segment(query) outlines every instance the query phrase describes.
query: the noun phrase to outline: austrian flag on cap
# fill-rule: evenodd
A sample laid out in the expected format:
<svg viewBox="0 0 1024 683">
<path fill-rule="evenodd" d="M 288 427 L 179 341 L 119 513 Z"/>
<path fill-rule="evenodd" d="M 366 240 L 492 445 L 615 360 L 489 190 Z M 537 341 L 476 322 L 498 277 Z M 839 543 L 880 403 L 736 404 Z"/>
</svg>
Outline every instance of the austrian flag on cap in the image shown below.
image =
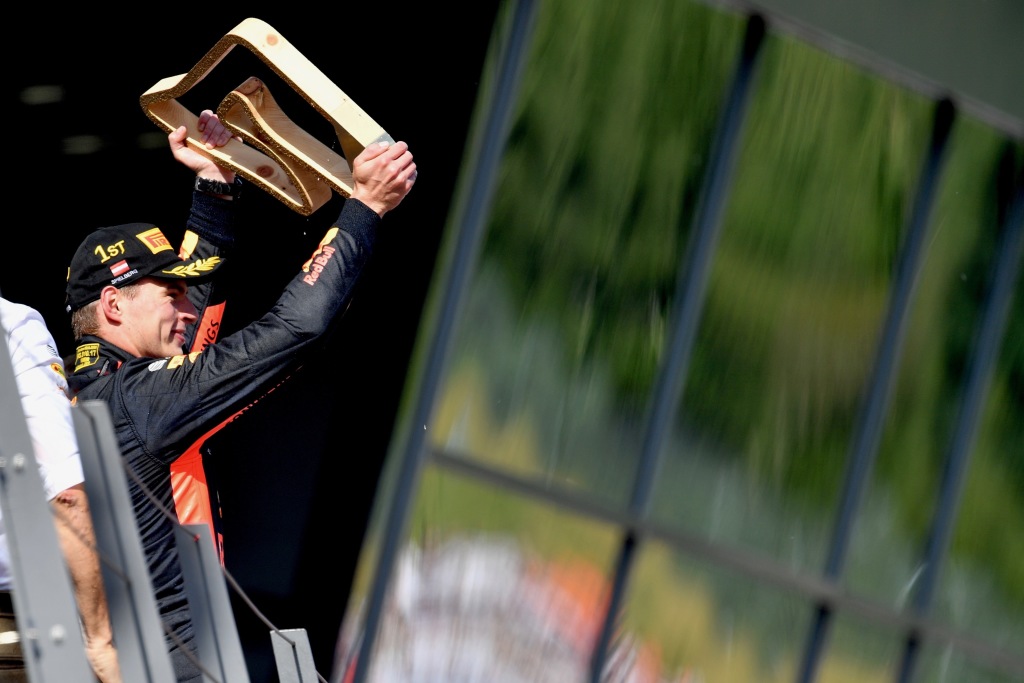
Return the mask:
<svg viewBox="0 0 1024 683">
<path fill-rule="evenodd" d="M 168 239 L 156 225 L 145 223 L 133 223 L 98 229 L 88 236 L 76 250 L 68 271 L 66 310 L 70 313 L 98 299 L 103 289 L 108 286 L 120 287 L 135 283 L 145 277 L 186 280 L 190 283 L 200 283 L 213 276 L 224 260 L 216 255 L 203 258 L 182 259 L 177 254 Z"/>
</svg>

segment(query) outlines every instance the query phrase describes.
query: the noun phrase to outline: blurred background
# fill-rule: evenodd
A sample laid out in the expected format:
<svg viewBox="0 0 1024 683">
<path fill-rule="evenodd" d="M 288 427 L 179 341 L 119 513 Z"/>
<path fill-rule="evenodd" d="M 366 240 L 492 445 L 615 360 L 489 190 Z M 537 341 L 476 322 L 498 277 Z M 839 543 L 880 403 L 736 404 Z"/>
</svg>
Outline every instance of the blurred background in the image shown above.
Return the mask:
<svg viewBox="0 0 1024 683">
<path fill-rule="evenodd" d="M 1024 681 L 1024 295 L 1020 278 L 1024 156 L 1024 8 L 1017 1 L 854 3 L 549 0 L 434 7 L 345 8 L 259 13 L 392 135 L 409 142 L 421 173 L 416 189 L 386 221 L 382 244 L 331 347 L 214 442 L 224 502 L 226 567 L 276 627 L 307 628 L 319 672 L 333 681 Z M 139 96 L 164 77 L 186 72 L 244 16 L 180 10 L 159 19 L 95 10 L 23 21 L 27 43 L 8 69 L 16 83 L 11 254 L 0 292 L 42 310 L 65 355 L 73 350 L 62 303 L 67 260 L 94 226 L 153 221 L 174 241 L 188 212 L 191 182 L 138 104 Z M 259 191 L 249 193 L 225 326 L 234 330 L 264 311 L 320 239 L 342 198 L 305 219 Z M 215 105 L 246 76 L 261 75 L 290 117 L 327 140 L 331 131 L 261 64 L 237 49 L 183 101 L 194 111 Z M 276 681 L 266 626 L 239 599 L 235 614 L 254 682 Z"/>
</svg>

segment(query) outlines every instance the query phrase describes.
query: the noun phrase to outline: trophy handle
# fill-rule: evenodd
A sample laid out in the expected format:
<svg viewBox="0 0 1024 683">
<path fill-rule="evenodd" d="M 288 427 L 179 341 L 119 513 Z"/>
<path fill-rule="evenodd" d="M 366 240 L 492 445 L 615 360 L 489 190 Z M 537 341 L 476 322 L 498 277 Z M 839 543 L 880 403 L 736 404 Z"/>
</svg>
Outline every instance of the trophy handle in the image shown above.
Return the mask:
<svg viewBox="0 0 1024 683">
<path fill-rule="evenodd" d="M 189 72 L 160 80 L 139 98 L 146 116 L 168 133 L 184 124 L 188 129 L 186 145 L 234 172 L 270 194 L 296 212 L 308 216 L 329 200 L 332 190 L 349 197 L 353 188 L 349 162 L 371 143 L 383 140 L 394 142 L 391 136 L 269 24 L 256 18 L 247 18 L 219 40 Z M 233 48 L 239 45 L 254 53 L 334 127 L 344 156 L 332 150 L 296 125 L 283 113 L 261 79 L 249 78 L 224 98 L 216 112 L 237 137 L 221 147 L 207 150 L 198 130 L 198 117 L 177 101 L 214 69 Z"/>
</svg>

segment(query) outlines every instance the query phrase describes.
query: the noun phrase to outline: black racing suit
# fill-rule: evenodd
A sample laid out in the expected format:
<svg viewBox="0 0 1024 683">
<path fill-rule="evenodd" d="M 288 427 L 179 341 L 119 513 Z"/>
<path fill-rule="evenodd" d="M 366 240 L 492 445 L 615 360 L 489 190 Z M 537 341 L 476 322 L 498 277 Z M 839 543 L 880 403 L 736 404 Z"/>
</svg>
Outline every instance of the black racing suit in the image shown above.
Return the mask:
<svg viewBox="0 0 1024 683">
<path fill-rule="evenodd" d="M 299 365 L 311 350 L 318 346 L 348 305 L 356 280 L 372 252 L 380 217 L 360 201 L 348 198 L 332 228 L 268 313 L 236 332 L 222 338 L 202 351 L 163 359 L 138 358 L 95 336 L 79 339 L 74 373 L 68 378 L 76 401 L 103 400 L 108 404 L 123 459 L 142 483 L 142 487 L 130 476 L 127 482 L 159 611 L 165 624 L 195 652 L 192 627 L 174 535 L 175 520 L 149 501 L 144 486 L 165 510 L 174 511 L 169 465 L 200 436 L 260 396 Z M 232 245 L 230 203 L 195 193 L 187 228 L 201 238 L 193 254 L 204 257 L 222 253 Z M 189 665 L 171 639 L 168 645 L 176 667 Z"/>
</svg>

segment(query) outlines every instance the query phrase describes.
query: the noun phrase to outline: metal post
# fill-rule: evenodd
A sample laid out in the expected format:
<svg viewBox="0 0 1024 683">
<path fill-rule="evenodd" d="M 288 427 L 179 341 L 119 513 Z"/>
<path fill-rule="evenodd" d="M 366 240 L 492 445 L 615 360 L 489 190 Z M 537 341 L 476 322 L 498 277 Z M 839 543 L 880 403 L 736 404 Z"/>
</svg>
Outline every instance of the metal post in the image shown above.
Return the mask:
<svg viewBox="0 0 1024 683">
<path fill-rule="evenodd" d="M 942 564 L 947 552 L 961 496 L 964 476 L 974 443 L 981 412 L 990 384 L 1008 322 L 1015 282 L 1020 275 L 1024 238 L 1024 187 L 1019 183 L 1011 200 L 997 255 L 997 261 L 979 330 L 975 350 L 968 370 L 962 405 L 948 453 L 937 503 L 937 508 L 927 542 L 922 567 L 912 604 L 915 613 L 922 617 L 929 613 Z M 918 660 L 920 635 L 913 631 L 906 638 L 897 680 L 901 683 L 910 683 Z"/>
<path fill-rule="evenodd" d="M 426 430 L 414 426 L 429 425 L 443 375 L 454 329 L 477 258 L 515 105 L 535 13 L 533 0 L 517 0 L 512 8 L 510 32 L 499 56 L 495 83 L 487 104 L 479 137 L 471 142 L 472 157 L 462 174 L 467 181 L 466 191 L 460 193 L 456 207 L 457 217 L 453 224 L 457 237 L 453 259 L 444 288 L 433 339 L 430 346 L 414 412 L 397 484 L 392 496 L 365 621 L 352 683 L 363 683 L 367 678 L 377 634 L 392 573 L 403 538 L 409 509 L 418 483 L 426 450 Z"/>
<path fill-rule="evenodd" d="M 708 274 L 720 232 L 723 213 L 755 71 L 766 30 L 764 19 L 755 13 L 748 18 L 742 49 L 712 147 L 689 246 L 681 264 L 674 305 L 672 333 L 665 361 L 656 386 L 640 459 L 639 469 L 630 504 L 631 513 L 640 520 L 647 514 L 651 490 L 660 464 L 660 456 L 665 438 L 680 401 L 705 297 Z M 639 530 L 631 528 L 625 531 L 617 559 L 609 602 L 591 660 L 590 681 L 599 683 L 640 540 Z"/>
<path fill-rule="evenodd" d="M 925 158 L 895 277 L 877 356 L 857 425 L 847 466 L 841 502 L 824 573 L 827 580 L 837 580 L 841 574 L 864 487 L 873 467 L 891 392 L 897 376 L 899 356 L 909 315 L 910 302 L 918 281 L 924 257 L 926 239 L 930 225 L 929 218 L 955 114 L 952 101 L 942 100 L 936 105 L 931 139 Z M 817 607 L 797 681 L 804 683 L 814 680 L 832 616 L 832 606 L 822 601 Z"/>
</svg>

